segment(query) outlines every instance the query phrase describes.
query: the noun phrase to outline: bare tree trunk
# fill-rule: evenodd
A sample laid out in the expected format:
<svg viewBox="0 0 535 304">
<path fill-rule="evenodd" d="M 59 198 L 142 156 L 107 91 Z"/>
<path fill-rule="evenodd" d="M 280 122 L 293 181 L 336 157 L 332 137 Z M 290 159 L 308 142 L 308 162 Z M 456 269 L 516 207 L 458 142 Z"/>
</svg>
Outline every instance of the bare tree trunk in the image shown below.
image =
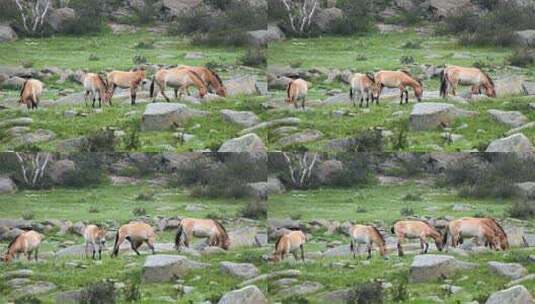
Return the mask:
<svg viewBox="0 0 535 304">
<path fill-rule="evenodd" d="M 33 153 L 23 153 L 17 152 L 15 154 L 17 158 L 21 170 L 22 178 L 27 186 L 34 187 L 40 183 L 43 177 L 50 159 L 50 153 L 45 152 Z"/>
<path fill-rule="evenodd" d="M 302 154 L 297 153 L 293 153 L 289 154 L 285 152 L 282 154 L 286 161 L 288 168 L 290 179 L 293 186 L 297 188 L 304 188 L 309 185 L 312 172 L 317 161 L 319 157 L 318 153 L 312 153 L 306 152 Z"/>
<path fill-rule="evenodd" d="M 50 7 L 50 0 L 15 0 L 22 22 L 25 31 L 29 34 L 35 34 L 41 31 L 47 14 Z"/>
<path fill-rule="evenodd" d="M 281 0 L 285 8 L 288 15 L 288 20 L 292 31 L 296 34 L 301 35 L 307 33 L 310 29 L 312 20 L 319 6 L 319 0 Z"/>
</svg>

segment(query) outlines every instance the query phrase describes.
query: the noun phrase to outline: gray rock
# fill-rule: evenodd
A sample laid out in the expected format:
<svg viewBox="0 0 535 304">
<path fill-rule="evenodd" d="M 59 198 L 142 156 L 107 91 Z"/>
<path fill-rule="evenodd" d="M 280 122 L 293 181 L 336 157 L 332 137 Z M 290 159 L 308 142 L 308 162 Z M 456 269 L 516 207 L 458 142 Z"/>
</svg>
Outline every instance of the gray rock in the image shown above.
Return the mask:
<svg viewBox="0 0 535 304">
<path fill-rule="evenodd" d="M 16 192 L 17 188 L 14 182 L 9 177 L 5 176 L 0 176 L 0 194 L 5 193 L 12 193 Z"/>
<path fill-rule="evenodd" d="M 491 109 L 487 111 L 495 120 L 501 123 L 508 125 L 508 126 L 517 128 L 527 123 L 528 121 L 527 117 L 522 114 L 521 112 L 517 111 L 504 111 L 492 109 Z"/>
<path fill-rule="evenodd" d="M 225 254 L 226 252 L 223 248 L 214 246 L 208 246 L 204 248 L 203 249 L 201 252 L 202 255 L 210 255 Z"/>
<path fill-rule="evenodd" d="M 53 140 L 56 136 L 55 133 L 49 130 L 42 129 L 38 129 L 32 133 L 28 133 L 16 139 L 18 142 L 19 140 L 21 144 L 34 144 L 46 142 Z"/>
<path fill-rule="evenodd" d="M 431 1 L 426 1 L 421 4 L 421 8 L 432 13 L 435 19 L 441 19 L 448 16 L 453 13 L 460 11 L 476 11 L 476 6 L 469 0 L 450 0 L 446 1 L 440 0 L 429 0 Z"/>
<path fill-rule="evenodd" d="M 350 249 L 350 245 L 344 244 L 327 249 L 323 254 L 324 257 L 352 257 L 352 253 Z"/>
<path fill-rule="evenodd" d="M 491 271 L 510 278 L 510 279 L 515 280 L 527 275 L 528 272 L 526 268 L 524 268 L 521 264 L 515 263 L 504 263 L 492 261 L 487 263 Z"/>
<path fill-rule="evenodd" d="M 9 288 L 14 289 L 18 289 L 28 285 L 32 282 L 29 278 L 15 278 L 7 281 L 6 284 Z"/>
<path fill-rule="evenodd" d="M 107 24 L 110 28 L 113 34 L 118 35 L 116 34 L 135 33 L 138 31 L 138 28 L 132 25 L 124 24 L 120 24 L 111 22 Z"/>
<path fill-rule="evenodd" d="M 323 137 L 323 133 L 317 130 L 308 129 L 301 132 L 286 136 L 282 138 L 278 141 L 282 146 L 286 146 L 296 144 L 302 144 L 311 142 L 316 141 L 322 138 Z"/>
<path fill-rule="evenodd" d="M 59 257 L 74 256 L 83 256 L 85 253 L 85 245 L 75 245 L 64 248 L 61 249 L 55 253 L 55 256 Z"/>
<path fill-rule="evenodd" d="M 3 277 L 6 279 L 23 278 L 29 278 L 33 276 L 33 271 L 29 269 L 21 269 L 17 270 L 11 271 L 5 273 Z"/>
<path fill-rule="evenodd" d="M 343 163 L 338 160 L 326 160 L 318 165 L 317 169 L 314 171 L 314 175 L 320 183 L 324 184 L 328 184 L 336 178 L 338 173 L 340 173 L 343 169 Z"/>
<path fill-rule="evenodd" d="M 177 17 L 184 14 L 190 13 L 204 2 L 202 0 L 161 0 L 161 7 L 158 9 L 166 14 L 162 17 L 171 18 Z"/>
<path fill-rule="evenodd" d="M 323 303 L 339 304 L 343 304 L 348 303 L 351 299 L 354 293 L 352 289 L 350 288 L 345 288 L 347 289 L 342 289 L 333 291 L 320 295 L 320 299 L 321 299 Z"/>
<path fill-rule="evenodd" d="M 281 278 L 293 278 L 297 277 L 301 275 L 301 272 L 298 270 L 288 269 L 290 270 L 273 271 L 269 273 L 263 274 L 260 275 L 254 278 L 244 281 L 238 284 L 238 287 L 242 287 L 250 285 L 255 284 L 259 282 L 270 280 L 275 280 Z"/>
<path fill-rule="evenodd" d="M 430 130 L 440 127 L 444 127 L 451 126 L 456 119 L 460 117 L 472 116 L 476 113 L 459 109 L 450 104 L 444 103 L 439 103 L 423 102 L 415 105 L 410 115 L 410 128 L 417 131 Z"/>
<path fill-rule="evenodd" d="M 244 127 L 250 127 L 259 123 L 260 123 L 260 120 L 253 111 L 236 111 L 225 109 L 220 111 L 222 118 L 226 121 L 237 124 Z"/>
<path fill-rule="evenodd" d="M 531 281 L 535 280 L 535 273 L 533 273 L 522 277 L 516 280 L 514 280 L 506 284 L 506 287 L 509 287 L 521 284 L 522 283 L 529 281 Z"/>
<path fill-rule="evenodd" d="M 246 95 L 259 95 L 260 91 L 257 85 L 257 81 L 255 76 L 251 75 L 245 75 L 241 76 L 237 76 L 231 79 L 224 81 L 224 84 L 227 91 L 227 96 Z"/>
<path fill-rule="evenodd" d="M 535 128 L 535 122 L 529 122 L 527 123 L 520 126 L 521 127 L 514 128 L 510 130 L 505 133 L 506 136 L 512 135 L 516 133 L 519 133 L 525 130 Z"/>
<path fill-rule="evenodd" d="M 0 43 L 13 41 L 17 39 L 17 35 L 13 29 L 8 25 L 1 25 L 0 23 Z"/>
<path fill-rule="evenodd" d="M 257 231 L 256 227 L 243 227 L 229 232 L 230 245 L 229 249 L 241 248 L 254 247 L 258 247 L 259 245 L 256 239 Z"/>
<path fill-rule="evenodd" d="M 253 285 L 249 285 L 240 289 L 229 292 L 224 295 L 218 302 L 218 304 L 238 304 L 242 303 L 253 304 L 267 304 L 268 301 L 262 292 L 257 287 Z"/>
<path fill-rule="evenodd" d="M 520 95 L 526 95 L 524 87 L 524 77 L 520 76 L 511 76 L 506 78 L 495 81 L 495 85 L 496 95 L 499 97 L 513 96 Z"/>
<path fill-rule="evenodd" d="M 55 101 L 54 104 L 59 105 L 71 105 L 84 103 L 84 95 L 85 93 L 81 92 L 83 93 L 78 93 L 70 94 L 66 96 L 60 98 Z M 71 76 L 67 76 L 65 77 L 69 77 Z"/>
<path fill-rule="evenodd" d="M 204 58 L 206 56 L 203 53 L 199 52 L 189 52 L 185 54 L 184 59 L 189 60 L 199 60 Z"/>
<path fill-rule="evenodd" d="M 493 293 L 487 300 L 484 304 L 533 304 L 534 300 L 529 291 L 525 287 L 521 285 L 517 285 L 510 288 Z"/>
<path fill-rule="evenodd" d="M 185 123 L 193 117 L 206 115 L 206 113 L 192 109 L 184 104 L 178 103 L 149 103 L 147 106 L 143 114 L 141 127 L 143 131 L 160 131 L 175 126 L 183 125 Z"/>
<path fill-rule="evenodd" d="M 17 127 L 12 127 L 6 131 L 7 134 L 12 137 L 18 137 L 22 136 L 26 133 L 30 132 L 30 128 L 29 127 L 21 126 L 23 127 L 15 126 Z"/>
<path fill-rule="evenodd" d="M 535 182 L 525 182 L 521 183 L 516 183 L 515 185 L 517 189 L 517 193 L 522 197 L 530 199 L 534 199 L 535 197 Z"/>
<path fill-rule="evenodd" d="M 426 255 L 419 255 L 415 256 L 410 268 L 410 281 L 415 283 L 422 282 L 427 282 L 432 281 L 439 278 L 451 276 L 453 274 L 457 271 L 456 262 L 455 258 L 450 256 L 444 255 L 439 255 L 430 254 Z"/>
<path fill-rule="evenodd" d="M 246 33 L 249 46 L 250 45 L 256 47 L 263 47 L 267 46 L 270 42 L 277 41 L 285 39 L 285 36 L 281 29 L 275 24 L 268 24 L 267 30 L 261 30 L 249 31 Z"/>
<path fill-rule="evenodd" d="M 88 146 L 89 142 L 87 138 L 83 137 L 77 137 L 59 141 L 56 146 L 57 151 L 60 152 L 66 153 L 73 152 L 80 152 L 82 151 Z"/>
<path fill-rule="evenodd" d="M 274 194 L 280 194 L 284 192 L 285 188 L 281 181 L 276 177 L 268 177 L 267 182 L 263 182 L 247 183 L 248 186 L 254 194 L 254 196 L 259 198 L 268 197 Z"/>
<path fill-rule="evenodd" d="M 222 144 L 218 151 L 219 152 L 249 153 L 254 154 L 256 158 L 265 159 L 267 158 L 267 150 L 262 140 L 255 133 L 250 133 L 237 138 L 230 139 Z"/>
<path fill-rule="evenodd" d="M 259 272 L 257 268 L 253 264 L 249 263 L 236 263 L 224 261 L 220 263 L 220 269 L 223 274 L 227 274 L 241 279 L 250 279 L 257 276 Z"/>
<path fill-rule="evenodd" d="M 335 7 L 331 7 L 333 8 L 320 9 L 316 14 L 315 18 L 312 19 L 313 24 L 317 26 L 320 30 L 324 32 L 328 32 L 330 30 L 334 23 L 334 21 L 342 17 L 343 17 L 343 11 L 340 9 Z"/>
<path fill-rule="evenodd" d="M 0 128 L 5 128 L 17 126 L 28 126 L 32 124 L 33 123 L 33 119 L 28 117 L 22 117 L 18 118 L 10 119 L 0 122 Z"/>
<path fill-rule="evenodd" d="M 286 90 L 290 82 L 292 82 L 292 78 L 281 76 L 269 74 L 267 75 L 268 83 L 268 89 L 271 90 Z"/>
<path fill-rule="evenodd" d="M 51 292 L 56 289 L 56 285 L 50 282 L 39 281 L 34 283 L 30 285 L 28 285 L 20 289 L 15 290 L 15 292 L 21 296 L 32 296 L 50 293 Z"/>
<path fill-rule="evenodd" d="M 283 278 L 270 283 L 273 288 L 287 288 L 298 283 L 299 281 L 298 279 L 294 278 Z"/>
<path fill-rule="evenodd" d="M 530 30 L 516 31 L 515 33 L 516 43 L 521 46 L 528 47 L 535 47 L 535 30 L 529 29 Z"/>
<path fill-rule="evenodd" d="M 61 292 L 57 294 L 55 299 L 56 303 L 77 304 L 82 302 L 82 291 L 81 289 L 79 290 L 74 290 L 63 292 Z"/>
<path fill-rule="evenodd" d="M 529 139 L 525 135 L 521 133 L 517 133 L 504 138 L 494 140 L 490 143 L 485 152 L 510 152 L 529 153 L 533 152 L 533 147 Z"/>
<path fill-rule="evenodd" d="M 341 93 L 343 94 L 338 94 L 330 97 L 322 101 L 323 104 L 328 104 L 326 105 L 333 104 L 347 104 L 351 103 L 351 101 L 349 95 L 345 93 Z"/>
<path fill-rule="evenodd" d="M 54 183 L 59 184 L 63 184 L 65 181 L 65 177 L 69 174 L 75 171 L 76 167 L 74 161 L 66 159 L 62 160 L 60 160 L 53 163 L 52 163 L 47 172 L 48 175 Z"/>
<path fill-rule="evenodd" d="M 55 9 L 51 10 L 47 16 L 46 20 L 53 30 L 57 32 L 61 32 L 64 28 L 66 22 L 70 21 L 75 19 L 76 15 L 75 11 L 71 8 L 64 7 L 64 8 Z"/>
<path fill-rule="evenodd" d="M 308 281 L 297 285 L 295 285 L 291 287 L 280 290 L 277 294 L 279 296 L 283 298 L 285 298 L 293 296 L 303 296 L 317 292 L 323 288 L 323 285 L 317 282 L 312 282 Z"/>
<path fill-rule="evenodd" d="M 208 264 L 201 263 L 193 261 L 184 256 L 174 255 L 151 255 L 146 258 L 143 268 L 142 278 L 144 282 L 150 283 L 159 282 L 165 282 L 172 281 L 178 277 L 179 278 L 187 274 L 193 270 L 203 269 L 209 266 Z"/>
<path fill-rule="evenodd" d="M 282 126 L 292 126 L 299 125 L 302 121 L 298 118 L 292 117 L 288 117 L 286 118 L 276 119 L 274 120 L 263 122 L 249 128 L 243 130 L 238 133 L 239 135 L 243 135 L 261 130 L 268 128 L 272 128 Z"/>
</svg>

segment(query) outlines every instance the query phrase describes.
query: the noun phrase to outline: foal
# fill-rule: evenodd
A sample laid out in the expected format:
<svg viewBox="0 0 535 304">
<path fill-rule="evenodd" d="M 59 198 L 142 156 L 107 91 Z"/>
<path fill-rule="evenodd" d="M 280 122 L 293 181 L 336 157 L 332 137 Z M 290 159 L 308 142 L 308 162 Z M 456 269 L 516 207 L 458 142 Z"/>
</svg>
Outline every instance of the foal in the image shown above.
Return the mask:
<svg viewBox="0 0 535 304">
<path fill-rule="evenodd" d="M 108 83 L 99 74 L 91 73 L 87 73 L 84 79 L 83 84 L 85 91 L 85 95 L 84 99 L 86 103 L 90 93 L 91 93 L 93 98 L 92 107 L 95 107 L 96 98 L 97 92 L 98 94 L 99 108 L 101 108 L 102 101 L 107 102 L 111 105 L 111 93 L 108 88 Z"/>
<path fill-rule="evenodd" d="M 28 261 L 31 261 L 31 256 L 33 252 L 35 261 L 38 261 L 38 253 L 39 247 L 44 237 L 43 235 L 35 231 L 31 230 L 30 231 L 24 232 L 17 236 L 8 246 L 6 255 L 2 258 L 6 264 L 9 264 L 16 255 L 17 259 L 21 253 L 27 256 Z"/>
<path fill-rule="evenodd" d="M 403 98 L 405 95 L 405 103 L 407 104 L 409 99 L 409 95 L 407 87 L 413 88 L 416 97 L 419 103 L 422 99 L 423 93 L 423 85 L 421 81 L 414 78 L 409 72 L 403 71 L 380 71 L 374 75 L 376 86 L 374 86 L 374 94 L 378 103 L 383 87 L 394 88 L 400 88 L 400 105 L 403 104 Z"/>
<path fill-rule="evenodd" d="M 22 104 L 26 104 L 28 110 L 33 109 L 37 109 L 39 104 L 39 99 L 42 94 L 43 90 L 43 84 L 41 81 L 34 79 L 27 79 L 24 83 L 20 92 L 20 96 L 19 103 Z"/>
<path fill-rule="evenodd" d="M 117 256 L 119 252 L 120 245 L 126 240 L 130 242 L 132 250 L 138 255 L 140 255 L 137 249 L 145 242 L 151 250 L 153 255 L 155 254 L 154 243 L 155 245 L 156 235 L 153 229 L 150 225 L 140 222 L 135 222 L 133 223 L 126 224 L 120 227 L 116 234 L 114 247 L 113 251 L 112 256 Z"/>
<path fill-rule="evenodd" d="M 371 253 L 373 244 L 376 244 L 379 248 L 380 255 L 385 258 L 386 252 L 386 243 L 383 237 L 377 229 L 377 228 L 373 226 L 361 225 L 355 225 L 350 229 L 351 239 L 350 248 L 353 254 L 353 257 L 356 258 L 356 253 L 358 253 L 360 245 L 364 243 L 367 247 L 368 254 L 367 259 L 371 259 Z"/>
<path fill-rule="evenodd" d="M 293 231 L 282 235 L 277 241 L 275 245 L 275 250 L 271 258 L 272 262 L 278 262 L 284 259 L 285 255 L 292 253 L 296 261 L 298 261 L 298 256 L 297 252 L 300 250 L 301 254 L 301 258 L 303 262 L 305 261 L 304 254 L 304 243 L 306 242 L 306 238 L 305 234 L 301 231 Z"/>
<path fill-rule="evenodd" d="M 360 100 L 360 107 L 362 107 L 364 99 L 364 96 L 366 96 L 366 106 L 368 108 L 370 97 L 373 105 L 374 97 L 372 93 L 372 88 L 375 84 L 375 80 L 373 76 L 374 75 L 355 73 L 352 78 L 350 82 L 351 86 L 350 91 L 350 97 L 352 101 L 354 106 L 356 107 L 355 98 L 355 94 L 357 100 Z M 377 102 L 378 105 L 378 99 Z"/>
<path fill-rule="evenodd" d="M 136 69 L 127 72 L 121 71 L 113 71 L 107 74 L 108 85 L 111 87 L 110 101 L 117 87 L 124 88 L 129 88 L 131 96 L 131 104 L 135 106 L 136 97 L 136 93 L 137 89 L 142 82 L 145 77 L 145 73 L 144 69 Z"/>
<path fill-rule="evenodd" d="M 294 80 L 288 84 L 287 93 L 287 103 L 293 103 L 296 109 L 298 109 L 298 104 L 296 103 L 300 100 L 301 101 L 301 105 L 303 110 L 305 109 L 305 104 L 306 96 L 308 92 L 308 85 L 306 81 L 302 79 L 297 79 L 295 80 Z"/>
<path fill-rule="evenodd" d="M 98 245 L 98 259 L 101 260 L 101 253 L 103 248 L 105 248 L 106 238 L 106 231 L 102 228 L 96 225 L 91 224 L 86 227 L 83 234 L 86 243 L 85 250 L 86 254 L 88 254 L 90 244 L 92 248 L 92 258 L 95 259 L 96 249 Z"/>
<path fill-rule="evenodd" d="M 429 237 L 434 239 L 436 246 L 439 251 L 442 251 L 443 245 L 443 238 L 440 232 L 435 229 L 428 223 L 423 221 L 417 220 L 403 220 L 395 223 L 392 229 L 392 233 L 396 234 L 398 241 L 397 247 L 399 257 L 404 255 L 401 243 L 406 239 L 420 239 L 421 253 L 423 254 L 427 253 L 429 245 L 427 241 Z"/>
</svg>

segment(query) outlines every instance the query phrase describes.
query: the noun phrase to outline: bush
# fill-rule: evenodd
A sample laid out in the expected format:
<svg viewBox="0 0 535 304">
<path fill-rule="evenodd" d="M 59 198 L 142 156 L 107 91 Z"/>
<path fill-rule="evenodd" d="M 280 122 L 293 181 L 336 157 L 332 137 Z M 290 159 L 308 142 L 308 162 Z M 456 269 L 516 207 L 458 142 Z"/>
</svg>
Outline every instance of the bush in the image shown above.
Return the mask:
<svg viewBox="0 0 535 304">
<path fill-rule="evenodd" d="M 41 304 L 42 302 L 40 299 L 35 296 L 31 295 L 25 295 L 27 296 L 22 296 L 15 299 L 14 303 L 17 304 Z"/>
<path fill-rule="evenodd" d="M 132 210 L 133 215 L 137 217 L 143 216 L 147 214 L 146 210 L 144 209 L 146 208 L 138 207 Z"/>
<path fill-rule="evenodd" d="M 422 41 L 408 41 L 402 45 L 402 48 L 407 49 L 421 49 L 422 47 Z"/>
<path fill-rule="evenodd" d="M 244 66 L 259 67 L 265 67 L 267 64 L 267 59 L 265 54 L 265 50 L 260 48 L 249 48 L 243 56 L 238 59 L 239 64 L 246 65 Z"/>
<path fill-rule="evenodd" d="M 403 55 L 400 59 L 400 63 L 403 64 L 407 65 L 414 64 L 416 62 L 413 56 Z"/>
<path fill-rule="evenodd" d="M 90 213 L 98 213 L 101 211 L 96 207 L 93 206 L 89 208 L 88 211 Z"/>
<path fill-rule="evenodd" d="M 513 54 L 508 57 L 507 60 L 509 64 L 514 66 L 523 67 L 531 66 L 535 64 L 535 51 L 532 50 L 527 48 L 522 48 L 514 51 Z"/>
<path fill-rule="evenodd" d="M 353 304 L 382 304 L 384 300 L 383 290 L 381 282 L 373 281 L 375 282 L 368 282 L 355 286 L 347 302 Z"/>
<path fill-rule="evenodd" d="M 362 131 L 355 136 L 349 140 L 349 147 L 347 152 L 381 152 L 384 148 L 384 144 L 381 130 L 377 129 L 367 129 L 369 130 Z"/>
<path fill-rule="evenodd" d="M 138 49 L 154 49 L 154 45 L 155 41 L 152 39 L 146 39 L 141 41 L 140 41 L 136 44 L 135 48 Z"/>
<path fill-rule="evenodd" d="M 400 215 L 403 216 L 407 217 L 412 216 L 416 213 L 414 211 L 413 209 L 408 207 L 403 207 L 405 208 L 400 209 Z"/>
<path fill-rule="evenodd" d="M 104 281 L 100 282 L 94 283 L 82 290 L 81 296 L 80 303 L 85 304 L 114 304 L 116 301 L 116 296 L 114 282 Z"/>
<path fill-rule="evenodd" d="M 147 59 L 144 55 L 140 54 L 136 54 L 138 55 L 134 55 L 134 58 L 133 56 L 132 60 L 135 65 L 145 64 L 149 61 Z"/>
<path fill-rule="evenodd" d="M 34 219 L 35 215 L 31 212 L 25 212 L 21 215 L 22 219 L 26 220 L 30 220 Z"/>
<path fill-rule="evenodd" d="M 0 1 L 0 22 L 3 23 L 9 23 L 13 22 L 19 18 L 19 15 L 15 1 Z"/>
<path fill-rule="evenodd" d="M 95 131 L 86 137 L 87 141 L 80 149 L 80 151 L 85 152 L 113 152 L 115 149 L 116 139 L 114 134 L 114 130 L 110 129 L 111 128 L 107 128 L 99 131 Z"/>
<path fill-rule="evenodd" d="M 422 199 L 422 197 L 420 193 L 407 193 L 402 199 L 402 200 L 407 201 L 421 201 Z"/>
<path fill-rule="evenodd" d="M 535 217 L 535 202 L 533 201 L 518 201 L 513 203 L 511 207 L 507 209 L 507 212 L 508 216 L 515 218 L 522 219 L 529 219 Z"/>
<path fill-rule="evenodd" d="M 359 33 L 366 33 L 371 31 L 374 29 L 373 20 L 373 16 L 369 0 L 337 0 L 336 6 L 344 12 L 344 16 L 334 21 L 334 25 L 332 27 L 332 33 L 342 35 L 351 35 Z"/>
<path fill-rule="evenodd" d="M 406 149 L 409 145 L 408 138 L 409 128 L 409 124 L 408 120 L 402 120 L 404 121 L 400 121 L 396 124 L 396 128 L 394 130 L 394 136 L 392 136 L 391 142 L 393 150 L 399 151 L 402 150 Z"/>
<path fill-rule="evenodd" d="M 75 169 L 65 174 L 64 181 L 64 185 L 67 187 L 85 187 L 97 185 L 105 181 L 106 177 L 104 167 L 103 155 L 96 153 L 78 153 L 74 154 L 70 154 L 68 158 L 75 162 Z"/>
<path fill-rule="evenodd" d="M 98 61 L 101 59 L 95 54 L 90 54 L 88 60 L 91 61 Z"/>
<path fill-rule="evenodd" d="M 148 191 L 144 191 L 146 192 L 142 192 L 137 195 L 136 200 L 141 201 L 150 201 L 154 199 L 155 193 L 156 192 Z"/>
<path fill-rule="evenodd" d="M 125 301 L 130 302 L 137 302 L 142 299 L 141 298 L 141 293 L 140 286 L 139 282 L 128 282 L 124 290 L 124 295 Z"/>
<path fill-rule="evenodd" d="M 268 218 L 267 217 L 267 205 L 265 201 L 254 201 L 247 203 L 247 204 L 240 212 L 240 216 L 248 218 L 260 220 Z"/>
<path fill-rule="evenodd" d="M 343 164 L 342 170 L 334 172 L 332 177 L 329 180 L 328 185 L 334 187 L 353 187 L 357 186 L 370 184 L 374 180 L 374 176 L 369 166 L 369 161 L 367 157 L 363 155 L 358 156 L 356 155 L 341 154 L 337 156 L 341 160 Z"/>
<path fill-rule="evenodd" d="M 103 15 L 102 8 L 104 5 L 104 0 L 74 0 L 68 5 L 76 11 L 76 16 L 74 19 L 66 21 L 63 27 L 63 33 L 71 35 L 77 35 L 97 33 L 101 32 L 103 25 Z"/>
</svg>

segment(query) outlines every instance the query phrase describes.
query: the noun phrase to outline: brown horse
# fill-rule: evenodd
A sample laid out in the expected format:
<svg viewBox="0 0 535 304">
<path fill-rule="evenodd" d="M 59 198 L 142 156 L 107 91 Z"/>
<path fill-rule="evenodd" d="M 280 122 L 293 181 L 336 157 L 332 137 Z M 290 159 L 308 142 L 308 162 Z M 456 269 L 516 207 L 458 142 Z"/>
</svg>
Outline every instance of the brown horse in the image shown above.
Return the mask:
<svg viewBox="0 0 535 304">
<path fill-rule="evenodd" d="M 135 69 L 131 71 L 126 72 L 122 71 L 113 71 L 107 74 L 108 85 L 111 87 L 110 101 L 117 87 L 130 89 L 131 99 L 131 104 L 135 106 L 136 97 L 136 93 L 137 89 L 142 82 L 145 78 L 145 70 L 141 68 L 142 69 Z"/>
<path fill-rule="evenodd" d="M 85 227 L 83 235 L 86 243 L 85 248 L 86 255 L 91 244 L 92 249 L 92 258 L 95 259 L 96 251 L 97 246 L 98 248 L 98 259 L 101 260 L 101 253 L 103 248 L 105 248 L 106 238 L 106 231 L 102 228 L 96 225 L 91 224 Z"/>
<path fill-rule="evenodd" d="M 180 223 L 175 238 L 175 247 L 180 251 L 180 245 L 183 237 L 184 246 L 189 247 L 189 242 L 193 237 L 208 238 L 208 246 L 217 246 L 227 250 L 230 245 L 230 240 L 225 228 L 220 222 L 212 219 L 183 218 Z"/>
<path fill-rule="evenodd" d="M 165 94 L 166 85 L 177 89 L 180 93 L 179 99 L 188 87 L 195 86 L 199 91 L 200 98 L 203 98 L 208 92 L 207 88 L 204 82 L 198 74 L 192 70 L 185 68 L 173 68 L 171 69 L 160 69 L 153 77 L 150 88 L 150 98 L 154 97 L 153 102 L 155 102 L 158 92 L 155 93 L 155 83 L 158 87 L 160 92 L 167 102 L 171 101 Z"/>
<path fill-rule="evenodd" d="M 297 252 L 300 250 L 301 254 L 301 258 L 303 262 L 305 261 L 304 254 L 304 245 L 306 241 L 306 235 L 301 231 L 291 231 L 291 232 L 283 234 L 277 241 L 275 245 L 275 249 L 270 261 L 278 262 L 284 259 L 285 255 L 292 253 L 296 261 L 299 260 Z"/>
<path fill-rule="evenodd" d="M 306 96 L 308 92 L 308 85 L 306 81 L 302 79 L 296 79 L 289 83 L 287 89 L 287 103 L 293 103 L 296 109 L 298 109 L 298 104 L 296 103 L 300 100 L 301 100 L 301 104 L 303 111 L 305 108 L 305 104 Z"/>
<path fill-rule="evenodd" d="M 373 86 L 374 96 L 378 103 L 383 87 L 394 88 L 400 88 L 400 105 L 403 104 L 403 98 L 405 95 L 405 103 L 409 103 L 409 95 L 407 87 L 413 88 L 416 97 L 419 103 L 422 99 L 423 93 L 423 83 L 419 80 L 413 77 L 409 72 L 405 71 L 379 71 L 374 75 L 375 81 L 375 85 Z"/>
<path fill-rule="evenodd" d="M 419 220 L 403 220 L 395 223 L 391 231 L 397 236 L 398 240 L 397 246 L 398 250 L 398 256 L 403 256 L 404 255 L 401 243 L 406 239 L 420 239 L 421 253 L 423 254 L 427 253 L 429 245 L 427 241 L 429 237 L 434 239 L 436 246 L 439 251 L 442 251 L 443 245 L 443 238 L 440 232 L 439 232 L 427 222 Z"/>
<path fill-rule="evenodd" d="M 451 87 L 452 94 L 456 96 L 456 90 L 458 85 L 472 86 L 471 90 L 473 94 L 477 94 L 481 93 L 481 87 L 483 87 L 487 96 L 492 97 L 496 97 L 496 94 L 494 82 L 488 74 L 477 68 L 470 68 L 455 66 L 447 66 L 441 74 L 441 86 L 440 93 L 441 97 L 446 98 L 448 95 L 448 91 Z"/>
<path fill-rule="evenodd" d="M 35 261 L 38 261 L 38 250 L 44 236 L 36 231 L 31 230 L 22 233 L 17 236 L 8 246 L 7 253 L 2 259 L 8 265 L 15 256 L 18 258 L 21 253 L 27 256 L 28 261 L 31 261 L 31 256 L 33 252 Z"/>
<path fill-rule="evenodd" d="M 355 73 L 351 79 L 350 84 L 351 85 L 350 92 L 350 98 L 352 101 L 354 106 L 356 107 L 355 98 L 360 101 L 360 107 L 362 107 L 364 99 L 364 96 L 366 96 L 366 106 L 368 108 L 370 97 L 373 105 L 374 98 L 372 93 L 372 89 L 375 84 L 374 76 L 369 74 L 365 74 Z"/>
<path fill-rule="evenodd" d="M 208 88 L 213 88 L 216 94 L 222 97 L 226 97 L 226 89 L 221 79 L 217 73 L 211 69 L 206 67 L 188 66 L 181 66 L 178 68 L 188 69 L 198 74 Z M 179 89 L 175 88 L 175 98 L 177 98 L 178 90 Z M 185 92 L 189 95 L 188 87 Z"/>
<path fill-rule="evenodd" d="M 85 94 L 84 99 L 86 103 L 90 93 L 93 98 L 92 106 L 94 109 L 96 100 L 97 92 L 98 94 L 99 108 L 101 108 L 102 101 L 107 102 L 111 105 L 111 93 L 108 88 L 107 80 L 103 79 L 100 74 L 91 73 L 87 73 L 84 79 L 83 84 L 85 90 Z"/>
<path fill-rule="evenodd" d="M 34 79 L 27 79 L 24 83 L 20 92 L 20 96 L 19 103 L 22 104 L 26 104 L 28 110 L 33 109 L 37 109 L 39 104 L 39 99 L 43 91 L 43 84 L 41 81 Z"/>
<path fill-rule="evenodd" d="M 377 229 L 377 228 L 373 226 L 361 225 L 354 225 L 351 229 L 350 233 L 351 235 L 351 239 L 350 248 L 353 253 L 353 257 L 356 258 L 356 253 L 358 253 L 360 245 L 364 243 L 367 247 L 368 254 L 367 259 L 371 259 L 371 253 L 373 244 L 376 244 L 379 248 L 380 255 L 385 258 L 386 254 L 386 243 L 383 237 Z M 355 249 L 355 243 L 357 244 Z"/>
<path fill-rule="evenodd" d="M 451 246 L 456 248 L 463 238 L 476 238 L 476 244 L 487 244 L 492 248 L 505 250 L 508 246 L 507 237 L 504 231 L 494 219 L 486 218 L 476 218 L 466 217 L 451 221 L 448 225 L 448 231 L 451 237 Z M 445 244 L 448 242 L 445 239 Z"/>
<path fill-rule="evenodd" d="M 156 235 L 152 227 L 146 223 L 138 222 L 134 222 L 132 223 L 126 224 L 120 227 L 116 234 L 114 247 L 113 251 L 112 256 L 117 256 L 119 252 L 120 245 L 126 240 L 130 242 L 132 250 L 138 255 L 140 254 L 137 249 L 145 242 L 151 250 L 153 255 L 155 254 L 154 243 L 155 245 Z"/>
</svg>

